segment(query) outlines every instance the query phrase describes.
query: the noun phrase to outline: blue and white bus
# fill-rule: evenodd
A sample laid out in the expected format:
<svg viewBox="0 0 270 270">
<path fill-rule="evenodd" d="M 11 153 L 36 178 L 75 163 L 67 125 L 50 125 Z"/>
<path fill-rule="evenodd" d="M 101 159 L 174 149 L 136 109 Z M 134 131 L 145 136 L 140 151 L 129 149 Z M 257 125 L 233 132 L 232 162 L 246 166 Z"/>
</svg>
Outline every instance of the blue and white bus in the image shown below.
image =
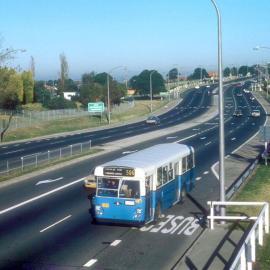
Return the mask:
<svg viewBox="0 0 270 270">
<path fill-rule="evenodd" d="M 194 175 L 194 169 L 195 165 L 194 158 L 194 149 L 190 146 L 174 143 L 168 143 L 164 144 L 159 144 L 151 147 L 125 156 L 106 163 L 96 167 L 94 173 L 97 182 L 96 195 L 91 199 L 93 219 L 97 221 L 144 224 L 152 221 L 156 221 L 160 216 L 163 210 L 171 207 L 175 204 L 182 200 L 183 194 L 192 190 L 195 182 Z"/>
</svg>

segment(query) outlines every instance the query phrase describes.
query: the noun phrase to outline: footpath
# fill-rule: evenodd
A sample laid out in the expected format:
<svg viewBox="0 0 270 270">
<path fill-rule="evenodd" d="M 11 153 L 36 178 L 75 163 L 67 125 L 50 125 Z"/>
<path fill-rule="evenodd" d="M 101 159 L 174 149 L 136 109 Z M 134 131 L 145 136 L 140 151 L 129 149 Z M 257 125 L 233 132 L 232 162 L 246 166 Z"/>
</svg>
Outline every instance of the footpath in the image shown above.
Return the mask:
<svg viewBox="0 0 270 270">
<path fill-rule="evenodd" d="M 229 223 L 225 225 L 216 224 L 214 230 L 210 230 L 210 228 L 206 228 L 198 240 L 174 269 L 181 270 L 219 270 L 224 269 L 232 254 L 244 233 L 244 229 L 236 224 Z M 250 139 L 247 143 L 237 149 L 230 155 L 225 158 L 225 168 L 226 196 L 232 197 L 228 189 L 239 177 L 243 175 L 247 177 L 251 173 L 250 166 L 262 152 L 264 145 L 260 138 L 259 133 L 258 133 Z M 270 111 L 270 105 L 259 93 L 252 93 L 262 105 L 269 116 Z M 219 164 L 217 163 L 211 168 L 216 171 L 217 176 L 218 174 Z M 266 125 L 270 125 L 269 117 L 267 116 Z"/>
</svg>

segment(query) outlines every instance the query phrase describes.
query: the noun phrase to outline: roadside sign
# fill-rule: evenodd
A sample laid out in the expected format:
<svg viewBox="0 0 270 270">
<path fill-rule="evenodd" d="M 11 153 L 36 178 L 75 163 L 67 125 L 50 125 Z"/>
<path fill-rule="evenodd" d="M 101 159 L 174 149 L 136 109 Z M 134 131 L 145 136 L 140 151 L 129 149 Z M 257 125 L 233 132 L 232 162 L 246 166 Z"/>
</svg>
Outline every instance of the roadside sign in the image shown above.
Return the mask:
<svg viewBox="0 0 270 270">
<path fill-rule="evenodd" d="M 95 112 L 93 113 L 100 112 L 100 113 L 104 112 L 104 102 L 90 102 L 92 103 L 88 103 L 88 112 Z"/>
<path fill-rule="evenodd" d="M 166 97 L 170 94 L 167 92 L 160 92 L 160 96 L 162 97 Z"/>
<path fill-rule="evenodd" d="M 270 126 L 264 126 L 260 127 L 260 134 L 259 132 L 260 136 L 260 140 L 264 142 L 269 141 L 270 141 Z"/>
</svg>

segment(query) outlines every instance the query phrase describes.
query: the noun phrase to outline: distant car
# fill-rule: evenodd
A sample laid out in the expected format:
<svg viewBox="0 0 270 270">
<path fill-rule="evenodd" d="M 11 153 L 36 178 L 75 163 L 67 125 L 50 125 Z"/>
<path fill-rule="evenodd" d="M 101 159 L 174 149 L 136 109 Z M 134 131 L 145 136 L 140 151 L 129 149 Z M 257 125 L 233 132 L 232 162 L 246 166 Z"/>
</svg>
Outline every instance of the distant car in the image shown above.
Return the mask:
<svg viewBox="0 0 270 270">
<path fill-rule="evenodd" d="M 94 175 L 94 171 L 95 169 L 96 168 L 92 169 L 89 175 L 85 178 L 84 183 L 84 187 L 88 190 L 95 190 L 96 188 L 96 180 Z"/>
<path fill-rule="evenodd" d="M 243 115 L 242 111 L 240 110 L 236 110 L 233 115 L 238 117 Z"/>
<path fill-rule="evenodd" d="M 200 87 L 201 86 L 197 85 L 196 84 L 195 89 L 199 89 Z"/>
<path fill-rule="evenodd" d="M 210 88 L 210 85 L 205 86 L 208 88 Z"/>
<path fill-rule="evenodd" d="M 256 99 L 252 96 L 251 95 L 250 100 L 254 101 Z"/>
<path fill-rule="evenodd" d="M 242 95 L 242 93 L 237 93 L 236 95 L 239 97 L 243 96 Z"/>
<path fill-rule="evenodd" d="M 244 89 L 242 90 L 246 93 L 250 93 L 250 90 L 246 89 Z"/>
<path fill-rule="evenodd" d="M 150 124 L 159 125 L 160 124 L 160 120 L 159 117 L 155 116 L 149 116 L 146 120 L 146 124 Z"/>
<path fill-rule="evenodd" d="M 251 115 L 253 117 L 260 117 L 260 110 L 252 110 Z"/>
</svg>

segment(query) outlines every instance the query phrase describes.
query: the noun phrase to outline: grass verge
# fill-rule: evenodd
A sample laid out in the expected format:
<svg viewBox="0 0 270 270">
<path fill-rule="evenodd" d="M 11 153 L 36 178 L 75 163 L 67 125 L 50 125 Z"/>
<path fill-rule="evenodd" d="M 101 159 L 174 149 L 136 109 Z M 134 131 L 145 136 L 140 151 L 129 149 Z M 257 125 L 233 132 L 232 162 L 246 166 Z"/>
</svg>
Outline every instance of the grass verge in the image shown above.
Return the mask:
<svg viewBox="0 0 270 270">
<path fill-rule="evenodd" d="M 69 161 L 74 159 L 77 158 L 88 155 L 92 155 L 99 152 L 104 151 L 101 149 L 92 149 L 88 151 L 87 151 L 77 154 L 64 158 L 66 157 L 56 160 L 51 160 L 50 162 L 46 162 L 37 166 L 33 165 L 28 166 L 22 171 L 18 169 L 18 170 L 11 171 L 8 175 L 1 175 L 0 178 L 0 182 L 24 175 L 28 173 L 34 172 L 42 169 L 51 167 L 51 166 L 59 164 L 63 162 Z"/>
<path fill-rule="evenodd" d="M 255 172 L 245 186 L 234 196 L 233 201 L 262 201 L 270 203 L 270 167 L 260 164 L 257 168 Z M 266 270 L 270 269 L 270 235 L 265 235 L 264 242 L 264 246 L 262 247 L 258 246 L 256 258 L 257 260 L 256 264 L 255 269 Z M 228 211 L 244 213 L 250 216 L 257 216 L 261 208 L 255 207 L 229 207 Z"/>
<path fill-rule="evenodd" d="M 108 124 L 107 120 L 104 115 L 100 121 L 100 117 L 92 116 L 85 116 L 83 117 L 73 117 L 48 121 L 41 121 L 32 125 L 31 127 L 19 128 L 15 130 L 8 130 L 3 138 L 5 142 L 24 139 L 28 139 L 36 137 L 55 134 L 65 132 L 80 130 L 94 127 L 107 126 Z M 126 121 L 140 117 L 148 115 L 150 112 L 150 100 L 139 100 L 141 101 L 136 101 L 134 106 L 128 110 L 124 112 L 115 112 L 111 114 L 111 123 L 117 123 Z M 169 102 L 166 100 L 153 100 L 153 112 L 165 106 Z M 18 118 L 17 121 L 21 121 Z"/>
</svg>

